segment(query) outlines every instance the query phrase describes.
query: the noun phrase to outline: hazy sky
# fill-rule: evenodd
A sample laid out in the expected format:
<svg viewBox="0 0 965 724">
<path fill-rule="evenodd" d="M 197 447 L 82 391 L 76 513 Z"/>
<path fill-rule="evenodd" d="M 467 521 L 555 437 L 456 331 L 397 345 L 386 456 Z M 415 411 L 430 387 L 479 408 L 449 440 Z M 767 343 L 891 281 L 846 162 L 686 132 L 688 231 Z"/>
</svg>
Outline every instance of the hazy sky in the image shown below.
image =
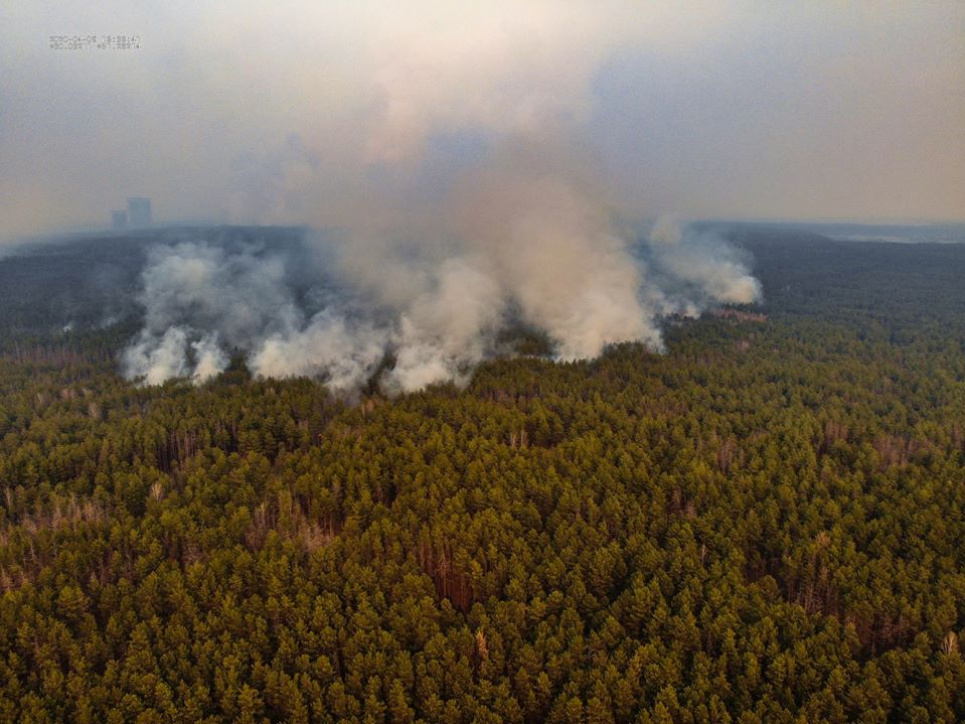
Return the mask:
<svg viewBox="0 0 965 724">
<path fill-rule="evenodd" d="M 417 218 L 427 198 L 447 193 L 508 140 L 554 138 L 554 157 L 564 153 L 588 167 L 612 205 L 631 218 L 671 212 L 693 217 L 897 219 L 962 219 L 965 215 L 965 2 L 593 2 L 543 1 L 419 2 L 240 0 L 231 3 L 173 0 L 4 0 L 0 5 L 0 239 L 76 225 L 107 225 L 110 211 L 132 194 L 152 197 L 156 219 L 350 225 L 388 205 Z M 141 48 L 132 50 L 52 50 L 51 35 L 137 35 Z"/>
</svg>

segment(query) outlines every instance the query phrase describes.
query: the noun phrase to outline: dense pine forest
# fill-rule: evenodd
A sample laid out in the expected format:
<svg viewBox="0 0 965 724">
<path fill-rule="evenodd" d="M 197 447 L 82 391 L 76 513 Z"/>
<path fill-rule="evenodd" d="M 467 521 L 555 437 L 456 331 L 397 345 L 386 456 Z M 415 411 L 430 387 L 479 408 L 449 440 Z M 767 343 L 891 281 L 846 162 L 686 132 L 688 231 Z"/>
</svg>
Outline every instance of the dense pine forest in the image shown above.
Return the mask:
<svg viewBox="0 0 965 724">
<path fill-rule="evenodd" d="M 965 451 L 965 246 L 833 242 L 813 235 L 747 227 L 729 233 L 749 254 L 764 290 L 764 304 L 668 321 L 666 354 L 619 344 L 594 361 L 563 364 L 539 355 L 495 359 L 480 365 L 466 388 L 446 385 L 389 398 L 374 383 L 356 397 L 334 397 L 319 381 L 254 379 L 240 357 L 211 383 L 137 386 L 119 377 L 117 354 L 137 330 L 130 302 L 147 239 L 93 239 L 6 256 L 0 267 L 0 720 L 30 722 L 561 722 L 667 724 L 818 722 L 957 722 L 965 716 Z"/>
</svg>

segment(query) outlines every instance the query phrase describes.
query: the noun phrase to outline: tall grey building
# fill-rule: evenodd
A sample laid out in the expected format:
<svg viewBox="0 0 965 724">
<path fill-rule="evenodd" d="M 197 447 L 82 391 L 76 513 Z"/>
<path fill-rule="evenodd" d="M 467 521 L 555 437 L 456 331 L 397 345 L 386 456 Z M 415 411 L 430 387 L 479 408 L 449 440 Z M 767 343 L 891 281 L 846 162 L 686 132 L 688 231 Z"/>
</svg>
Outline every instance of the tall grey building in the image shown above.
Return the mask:
<svg viewBox="0 0 965 724">
<path fill-rule="evenodd" d="M 112 226 L 113 230 L 124 230 L 127 226 L 127 214 L 123 209 L 118 211 L 112 211 Z"/>
<path fill-rule="evenodd" d="M 149 198 L 137 197 L 132 197 L 128 199 L 128 224 L 132 227 L 146 227 L 152 225 L 151 212 L 151 203 Z"/>
</svg>

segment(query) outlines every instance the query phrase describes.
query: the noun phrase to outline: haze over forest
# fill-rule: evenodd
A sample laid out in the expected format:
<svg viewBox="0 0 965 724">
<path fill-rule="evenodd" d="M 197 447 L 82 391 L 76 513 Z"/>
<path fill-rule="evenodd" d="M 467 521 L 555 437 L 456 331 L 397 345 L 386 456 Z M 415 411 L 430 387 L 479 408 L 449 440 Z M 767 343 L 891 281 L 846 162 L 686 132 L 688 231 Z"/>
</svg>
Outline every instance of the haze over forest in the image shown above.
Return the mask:
<svg viewBox="0 0 965 724">
<path fill-rule="evenodd" d="M 701 724 L 879 724 L 965 721 L 965 4 L 957 2 L 498 0 L 483 2 L 41 0 L 0 1 L 0 721 L 32 723 Z"/>
<path fill-rule="evenodd" d="M 701 217 L 954 219 L 965 202 L 965 99 L 962 95 L 964 10 L 955 4 L 838 7 L 831 3 L 764 8 L 748 3 L 533 2 L 454 6 L 444 3 L 237 3 L 228 13 L 212 4 L 35 4 L 16 1 L 3 9 L 0 138 L 0 238 L 64 228 L 100 228 L 117 201 L 131 195 L 151 197 L 159 219 L 305 226 L 314 229 L 319 287 L 341 289 L 312 310 L 296 301 L 284 276 L 285 259 L 251 249 L 217 248 L 196 237 L 148 256 L 141 280 L 145 326 L 124 354 L 124 374 L 154 384 L 186 374 L 201 382 L 227 368 L 231 349 L 241 349 L 258 375 L 323 375 L 333 389 L 358 389 L 391 351 L 397 361 L 386 389 L 415 390 L 444 379 L 464 382 L 475 363 L 492 355 L 507 324 L 523 323 L 548 336 L 559 359 L 594 358 L 607 344 L 634 341 L 663 350 L 662 317 L 698 314 L 712 304 L 759 302 L 761 289 L 744 257 L 720 238 L 692 231 L 680 219 Z M 121 28 L 125 43 L 102 49 L 88 41 Z M 633 230 L 642 217 L 657 219 L 642 237 Z"/>
</svg>

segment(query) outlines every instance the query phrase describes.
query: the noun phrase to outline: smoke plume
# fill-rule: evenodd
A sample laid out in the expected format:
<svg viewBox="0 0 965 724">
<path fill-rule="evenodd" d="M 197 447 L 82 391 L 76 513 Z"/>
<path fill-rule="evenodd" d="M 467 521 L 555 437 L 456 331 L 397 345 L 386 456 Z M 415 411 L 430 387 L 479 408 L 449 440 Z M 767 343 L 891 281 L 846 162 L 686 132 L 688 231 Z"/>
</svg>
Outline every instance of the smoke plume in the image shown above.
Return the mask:
<svg viewBox="0 0 965 724">
<path fill-rule="evenodd" d="M 649 235 L 637 240 L 618 232 L 601 206 L 558 177 L 549 176 L 494 188 L 478 187 L 486 200 L 484 219 L 456 214 L 468 224 L 462 236 L 448 244 L 382 246 L 378 257 L 387 267 L 361 268 L 354 242 L 311 237 L 319 261 L 306 288 L 304 267 L 296 271 L 286 248 L 198 241 L 154 247 L 142 275 L 143 286 L 139 299 L 144 308 L 145 326 L 123 355 L 124 375 L 150 385 L 181 376 L 200 384 L 224 370 L 232 353 L 241 352 L 253 374 L 266 377 L 311 376 L 322 380 L 335 392 L 353 392 L 379 372 L 379 385 L 388 393 L 411 391 L 442 381 L 466 382 L 476 364 L 497 353 L 499 333 L 516 324 L 544 332 L 562 360 L 597 357 L 608 344 L 636 340 L 655 350 L 662 350 L 661 319 L 669 314 L 695 315 L 711 304 L 753 302 L 760 298 L 760 287 L 736 251 L 714 234 L 694 232 L 673 219 L 660 219 Z"/>
<path fill-rule="evenodd" d="M 448 11 L 434 5 L 375 26 L 358 25 L 363 42 L 341 97 L 361 101 L 342 124 L 336 111 L 318 109 L 318 123 L 296 114 L 277 149 L 248 155 L 236 165 L 241 177 L 233 203 L 244 220 L 293 222 L 338 232 L 314 235 L 315 265 L 295 284 L 292 263 L 280 250 L 240 245 L 217 246 L 198 240 L 156 250 L 143 274 L 144 329 L 124 356 L 125 374 L 152 382 L 186 374 L 200 382 L 223 369 L 231 353 L 244 353 L 253 372 L 265 376 L 309 375 L 322 378 L 335 390 L 355 389 L 377 371 L 386 392 L 414 390 L 442 380 L 465 382 L 476 364 L 497 352 L 499 333 L 516 324 L 544 332 L 561 360 L 598 356 L 607 344 L 636 340 L 661 350 L 660 318 L 669 313 L 697 313 L 711 303 L 754 301 L 760 290 L 739 257 L 718 239 L 659 224 L 652 238 L 641 242 L 621 225 L 618 197 L 592 152 L 593 80 L 619 37 L 630 37 L 634 23 L 616 22 L 628 8 L 604 16 L 590 3 L 498 3 L 486 12 Z"/>
</svg>

